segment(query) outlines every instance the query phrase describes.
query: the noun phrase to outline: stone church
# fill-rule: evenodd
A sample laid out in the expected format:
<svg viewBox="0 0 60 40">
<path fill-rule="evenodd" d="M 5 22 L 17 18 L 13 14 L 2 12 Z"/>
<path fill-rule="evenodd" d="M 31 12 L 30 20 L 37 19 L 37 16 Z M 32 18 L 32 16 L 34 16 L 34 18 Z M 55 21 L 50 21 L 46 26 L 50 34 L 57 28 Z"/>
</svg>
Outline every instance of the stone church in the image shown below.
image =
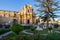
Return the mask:
<svg viewBox="0 0 60 40">
<path fill-rule="evenodd" d="M 36 24 L 36 15 L 33 11 L 33 9 L 31 5 L 29 4 L 24 5 L 22 8 L 20 8 L 22 9 L 17 12 L 15 11 L 2 10 L 0 10 L 0 16 L 5 17 L 11 20 L 8 21 L 12 20 L 12 22 L 16 22 L 20 24 Z M 6 21 L 7 21 L 7 20 L 6 19 Z"/>
</svg>

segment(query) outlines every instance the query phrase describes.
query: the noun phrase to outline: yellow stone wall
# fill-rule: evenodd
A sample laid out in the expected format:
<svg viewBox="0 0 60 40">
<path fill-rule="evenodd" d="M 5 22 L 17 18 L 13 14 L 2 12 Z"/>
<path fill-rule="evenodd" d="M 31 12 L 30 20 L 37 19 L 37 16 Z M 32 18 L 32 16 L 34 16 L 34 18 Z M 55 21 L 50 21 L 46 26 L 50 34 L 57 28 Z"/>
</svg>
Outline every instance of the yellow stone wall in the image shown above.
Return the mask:
<svg viewBox="0 0 60 40">
<path fill-rule="evenodd" d="M 23 6 L 21 10 L 17 13 L 18 22 L 21 23 L 22 22 L 24 24 L 28 24 L 27 20 L 28 21 L 29 19 L 29 24 L 32 24 L 34 20 L 34 24 L 35 22 L 36 24 L 36 15 L 34 15 L 35 17 L 33 17 L 33 14 L 32 6 L 28 4 L 24 6 Z"/>
<path fill-rule="evenodd" d="M 49 21 L 49 23 L 58 24 L 60 25 L 60 19 L 54 21 L 53 20 Z M 43 22 L 41 18 L 39 18 L 40 23 L 43 23 L 44 21 Z"/>
<path fill-rule="evenodd" d="M 36 23 L 36 16 L 33 11 L 32 6 L 29 4 L 27 4 L 20 9 L 22 10 L 17 11 L 19 12 L 5 10 L 0 10 L 0 16 L 6 17 L 11 19 L 13 19 L 11 20 L 16 19 L 19 24 L 22 23 L 23 24 L 27 24 L 29 20 L 29 24 Z"/>
</svg>

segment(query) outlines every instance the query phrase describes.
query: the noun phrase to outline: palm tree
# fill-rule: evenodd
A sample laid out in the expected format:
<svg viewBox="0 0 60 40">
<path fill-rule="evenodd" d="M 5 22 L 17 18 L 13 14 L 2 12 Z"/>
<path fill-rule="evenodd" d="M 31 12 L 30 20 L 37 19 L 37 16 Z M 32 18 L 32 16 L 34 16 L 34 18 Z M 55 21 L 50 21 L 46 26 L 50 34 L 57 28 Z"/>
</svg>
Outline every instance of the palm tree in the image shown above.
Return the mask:
<svg viewBox="0 0 60 40">
<path fill-rule="evenodd" d="M 54 12 L 57 10 L 58 10 L 59 6 L 58 7 L 58 2 L 57 2 L 53 0 L 34 0 L 39 3 L 36 5 L 38 8 L 38 10 L 41 14 L 42 12 L 44 16 L 47 16 L 45 17 L 44 18 L 44 19 L 47 23 L 47 29 L 49 26 L 49 18 L 52 18 L 54 21 L 54 16 L 56 16 Z"/>
</svg>

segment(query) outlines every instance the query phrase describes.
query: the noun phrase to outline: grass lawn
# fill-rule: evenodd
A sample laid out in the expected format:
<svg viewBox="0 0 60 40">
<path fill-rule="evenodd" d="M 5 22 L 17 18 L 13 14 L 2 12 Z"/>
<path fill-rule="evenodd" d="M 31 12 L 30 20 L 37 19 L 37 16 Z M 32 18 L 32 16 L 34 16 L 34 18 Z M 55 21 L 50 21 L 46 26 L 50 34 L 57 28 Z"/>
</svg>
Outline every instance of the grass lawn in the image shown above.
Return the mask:
<svg viewBox="0 0 60 40">
<path fill-rule="evenodd" d="M 6 36 L 1 39 L 0 40 L 17 40 L 17 36 L 14 32 Z M 20 34 L 21 38 L 20 36 L 21 40 L 25 37 L 26 37 L 27 34 L 25 34 L 21 32 Z"/>
<path fill-rule="evenodd" d="M 41 40 L 60 40 L 60 34 L 56 33 L 51 33 L 49 34 L 47 35 L 49 36 L 40 35 L 40 37 L 38 37 L 43 39 Z M 37 40 L 38 39 L 37 35 L 34 34 L 34 35 L 25 34 L 21 32 L 20 34 L 21 38 L 20 36 L 21 40 L 30 40 L 28 39 L 32 40 L 36 39 Z M 17 40 L 17 35 L 14 33 L 12 33 L 6 36 L 1 39 L 0 40 Z M 44 33 L 43 31 L 42 33 Z"/>
<path fill-rule="evenodd" d="M 60 30 L 55 30 L 58 31 L 60 32 Z"/>
<path fill-rule="evenodd" d="M 5 29 L 0 29 L 0 35 L 10 31 L 10 29 L 8 28 L 3 28 Z"/>
<path fill-rule="evenodd" d="M 48 30 L 35 30 L 36 34 L 38 32 L 41 34 L 48 34 Z M 34 33 L 33 32 L 33 30 L 32 32 L 29 28 L 28 30 L 25 31 L 28 32 Z"/>
<path fill-rule="evenodd" d="M 16 40 L 16 34 L 14 33 L 12 33 L 6 36 L 1 39 L 0 40 Z"/>
<path fill-rule="evenodd" d="M 49 34 L 48 35 L 48 39 L 53 40 L 60 40 L 60 34 L 58 33 L 51 33 Z"/>
<path fill-rule="evenodd" d="M 41 34 L 48 34 L 48 30 L 38 30 L 40 31 L 36 30 L 36 32 L 39 32 Z"/>
</svg>

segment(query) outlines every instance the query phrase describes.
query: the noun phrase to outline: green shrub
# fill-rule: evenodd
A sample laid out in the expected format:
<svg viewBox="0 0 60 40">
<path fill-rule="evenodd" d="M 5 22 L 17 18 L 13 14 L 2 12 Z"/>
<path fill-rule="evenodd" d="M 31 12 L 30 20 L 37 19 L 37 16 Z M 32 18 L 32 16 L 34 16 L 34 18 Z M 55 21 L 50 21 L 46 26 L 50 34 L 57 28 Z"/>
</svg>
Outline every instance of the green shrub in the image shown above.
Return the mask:
<svg viewBox="0 0 60 40">
<path fill-rule="evenodd" d="M 1 29 L 0 31 L 0 35 L 10 31 L 10 29 L 4 28 L 6 29 Z"/>
<path fill-rule="evenodd" d="M 51 40 L 60 40 L 60 34 L 56 33 L 51 33 L 53 34 L 48 34 L 48 36 L 44 39 L 48 40 L 46 39 Z"/>
<path fill-rule="evenodd" d="M 58 24 L 54 24 L 54 28 L 58 28 L 60 26 Z"/>
<path fill-rule="evenodd" d="M 32 31 L 35 31 L 36 27 L 32 27 L 34 26 L 30 27 L 31 32 Z"/>
<path fill-rule="evenodd" d="M 18 40 L 16 38 L 16 34 L 12 32 L 13 33 L 11 33 L 8 35 L 0 39 L 1 40 Z"/>
<path fill-rule="evenodd" d="M 17 34 L 19 34 L 19 31 L 20 33 L 23 29 L 23 26 L 19 24 L 16 24 L 16 23 L 12 25 L 11 30 Z"/>
<path fill-rule="evenodd" d="M 52 30 L 52 27 L 49 27 L 48 30 Z"/>
</svg>

